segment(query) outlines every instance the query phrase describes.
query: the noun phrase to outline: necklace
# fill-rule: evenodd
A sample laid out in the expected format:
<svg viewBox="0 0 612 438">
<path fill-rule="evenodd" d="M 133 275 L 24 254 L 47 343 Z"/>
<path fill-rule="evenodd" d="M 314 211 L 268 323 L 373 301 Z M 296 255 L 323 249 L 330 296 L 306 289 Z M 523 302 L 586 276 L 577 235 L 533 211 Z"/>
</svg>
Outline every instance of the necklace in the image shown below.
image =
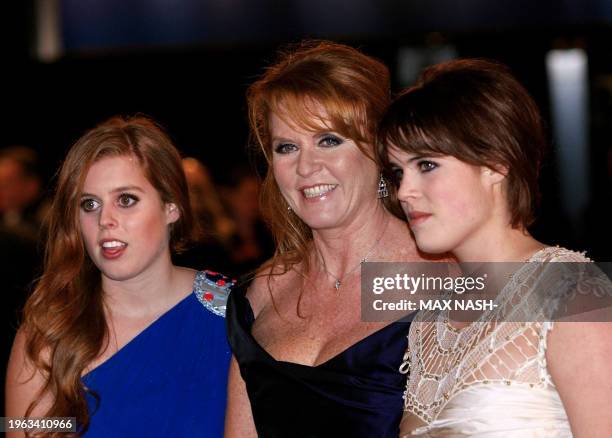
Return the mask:
<svg viewBox="0 0 612 438">
<path fill-rule="evenodd" d="M 390 220 L 388 217 L 385 225 L 383 228 L 381 233 L 373 245 L 359 262 L 359 263 L 340 277 L 337 276 L 328 270 L 326 266 L 325 262 L 319 251 L 317 251 L 322 262 L 324 270 L 328 273 L 327 274 L 335 279 L 334 287 L 337 292 L 340 288 L 345 277 L 349 275 L 366 262 L 368 258 L 374 251 L 381 240 L 385 232 L 387 227 Z"/>
</svg>

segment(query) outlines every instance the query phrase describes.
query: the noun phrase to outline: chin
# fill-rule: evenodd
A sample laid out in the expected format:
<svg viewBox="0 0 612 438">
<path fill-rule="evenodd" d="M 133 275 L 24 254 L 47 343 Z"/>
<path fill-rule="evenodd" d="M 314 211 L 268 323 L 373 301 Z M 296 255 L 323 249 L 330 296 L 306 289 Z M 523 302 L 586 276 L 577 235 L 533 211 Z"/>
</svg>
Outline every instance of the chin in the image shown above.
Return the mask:
<svg viewBox="0 0 612 438">
<path fill-rule="evenodd" d="M 99 269 L 102 275 L 107 278 L 114 281 L 123 281 L 128 280 L 134 277 L 138 274 L 138 271 L 134 269 L 128 269 L 124 266 L 118 266 L 113 269 L 106 267 L 102 267 L 98 266 Z"/>
<path fill-rule="evenodd" d="M 300 217 L 305 224 L 313 230 L 335 228 L 341 224 L 341 220 L 340 215 L 337 214 L 322 213 L 318 214 L 308 214 Z"/>
<path fill-rule="evenodd" d="M 430 254 L 440 254 L 452 252 L 453 246 L 446 242 L 434 241 L 430 239 L 425 239 L 415 236 L 415 241 L 419 250 L 425 253 Z"/>
</svg>

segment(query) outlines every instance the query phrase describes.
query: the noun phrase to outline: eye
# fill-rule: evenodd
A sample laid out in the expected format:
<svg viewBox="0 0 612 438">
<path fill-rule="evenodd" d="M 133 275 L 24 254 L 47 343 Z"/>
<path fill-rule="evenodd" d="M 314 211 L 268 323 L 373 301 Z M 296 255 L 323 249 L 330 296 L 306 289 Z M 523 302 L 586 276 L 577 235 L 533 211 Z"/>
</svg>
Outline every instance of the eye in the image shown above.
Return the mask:
<svg viewBox="0 0 612 438">
<path fill-rule="evenodd" d="M 438 164 L 432 161 L 428 160 L 420 160 L 417 164 L 419 170 L 423 173 L 429 172 L 433 170 L 438 167 Z"/>
<path fill-rule="evenodd" d="M 343 143 L 344 141 L 339 137 L 335 135 L 331 134 L 326 134 L 319 140 L 319 145 L 325 147 L 332 147 L 337 146 Z"/>
<path fill-rule="evenodd" d="M 118 202 L 119 206 L 124 208 L 128 208 L 135 204 L 139 200 L 136 196 L 129 194 L 124 194 L 126 193 L 122 194 L 118 197 Z"/>
<path fill-rule="evenodd" d="M 391 173 L 393 180 L 394 183 L 399 187 L 403 177 L 403 169 L 400 167 L 395 166 L 391 168 Z"/>
<path fill-rule="evenodd" d="M 94 199 L 90 198 L 89 198 L 82 200 L 80 206 L 82 210 L 86 212 L 90 212 L 95 210 L 100 207 L 100 203 Z"/>
<path fill-rule="evenodd" d="M 289 143 L 280 143 L 274 147 L 274 151 L 279 154 L 287 154 L 296 150 L 297 150 L 297 146 L 295 144 Z"/>
</svg>

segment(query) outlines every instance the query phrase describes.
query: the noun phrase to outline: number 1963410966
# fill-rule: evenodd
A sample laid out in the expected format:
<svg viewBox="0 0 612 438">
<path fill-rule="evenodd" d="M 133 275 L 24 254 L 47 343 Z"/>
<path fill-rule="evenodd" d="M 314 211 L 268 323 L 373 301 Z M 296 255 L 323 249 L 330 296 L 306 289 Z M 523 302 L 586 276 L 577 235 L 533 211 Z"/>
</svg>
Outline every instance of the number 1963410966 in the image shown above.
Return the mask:
<svg viewBox="0 0 612 438">
<path fill-rule="evenodd" d="M 33 417 L 29 418 L 11 417 L 0 417 L 0 432 L 22 431 L 27 432 L 76 432 L 76 417 Z"/>
</svg>

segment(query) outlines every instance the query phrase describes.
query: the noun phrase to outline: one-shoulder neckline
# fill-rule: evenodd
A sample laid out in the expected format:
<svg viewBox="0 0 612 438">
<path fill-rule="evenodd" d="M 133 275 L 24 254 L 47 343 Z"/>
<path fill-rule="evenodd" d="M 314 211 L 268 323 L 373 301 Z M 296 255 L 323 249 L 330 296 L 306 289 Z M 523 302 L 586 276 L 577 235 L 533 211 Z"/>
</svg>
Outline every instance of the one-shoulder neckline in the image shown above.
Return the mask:
<svg viewBox="0 0 612 438">
<path fill-rule="evenodd" d="M 259 351 L 269 360 L 274 363 L 292 367 L 307 369 L 318 369 L 327 367 L 360 346 L 368 340 L 380 336 L 392 327 L 396 327 L 401 324 L 409 324 L 410 321 L 405 321 L 406 317 L 388 324 L 362 338 L 357 341 L 323 362 L 311 365 L 277 359 L 268 352 L 255 338 L 252 333 L 251 329 L 254 322 L 254 316 L 249 328 L 248 324 L 244 318 L 239 321 L 242 330 L 256 348 Z M 250 315 L 253 315 L 252 307 L 246 295 L 246 291 L 248 288 L 248 284 L 242 284 L 240 288 L 235 288 L 233 292 L 233 299 L 239 298 L 243 300 Z M 237 294 L 237 289 L 243 289 Z"/>
<path fill-rule="evenodd" d="M 196 271 L 194 278 L 194 282 L 192 286 L 192 290 L 188 293 L 175 304 L 161 314 L 145 327 L 114 353 L 95 367 L 83 374 L 81 378 L 84 378 L 89 375 L 102 369 L 112 362 L 113 360 L 121 357 L 133 345 L 141 339 L 170 316 L 185 305 L 191 300 L 195 300 L 199 303 L 195 293 L 195 280 L 199 271 Z"/>
</svg>

